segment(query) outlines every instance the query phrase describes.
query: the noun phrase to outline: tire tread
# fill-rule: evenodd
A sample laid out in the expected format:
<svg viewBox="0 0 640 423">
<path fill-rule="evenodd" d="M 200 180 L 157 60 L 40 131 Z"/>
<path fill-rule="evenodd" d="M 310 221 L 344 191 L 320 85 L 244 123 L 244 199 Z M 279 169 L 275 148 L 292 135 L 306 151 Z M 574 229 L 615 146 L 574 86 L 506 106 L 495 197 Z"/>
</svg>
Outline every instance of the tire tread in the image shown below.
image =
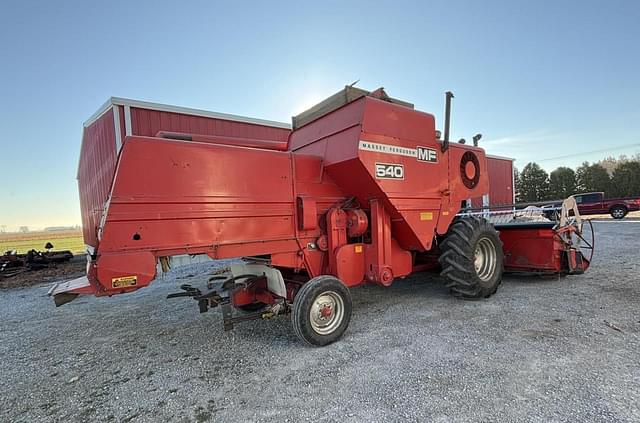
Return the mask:
<svg viewBox="0 0 640 423">
<path fill-rule="evenodd" d="M 291 315 L 292 324 L 295 334 L 308 345 L 313 346 L 323 346 L 336 341 L 341 337 L 346 330 L 349 324 L 352 308 L 352 302 L 349 290 L 340 280 L 330 275 L 322 275 L 314 278 L 304 284 L 296 294 L 293 303 Z M 316 298 L 322 290 L 332 290 L 342 296 L 345 307 L 343 321 L 336 331 L 327 335 L 320 335 L 316 333 L 308 326 L 309 302 Z"/>
<path fill-rule="evenodd" d="M 459 298 L 471 300 L 489 297 L 496 292 L 501 281 L 503 269 L 502 243 L 496 230 L 486 219 L 473 216 L 456 219 L 451 225 L 441 245 L 441 254 L 438 259 L 442 268 L 441 275 L 445 280 L 445 284 L 450 290 L 453 295 Z M 496 276 L 488 287 L 477 277 L 473 261 L 475 244 L 481 237 L 486 237 L 492 240 L 496 249 L 497 257 Z"/>
</svg>

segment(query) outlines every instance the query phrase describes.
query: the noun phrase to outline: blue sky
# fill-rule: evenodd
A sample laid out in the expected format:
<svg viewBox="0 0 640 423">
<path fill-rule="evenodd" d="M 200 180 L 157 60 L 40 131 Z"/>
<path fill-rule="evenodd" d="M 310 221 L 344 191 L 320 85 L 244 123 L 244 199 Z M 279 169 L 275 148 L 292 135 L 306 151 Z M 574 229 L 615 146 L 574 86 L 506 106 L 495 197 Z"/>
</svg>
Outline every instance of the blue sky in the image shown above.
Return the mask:
<svg viewBox="0 0 640 423">
<path fill-rule="evenodd" d="M 82 123 L 111 95 L 282 121 L 354 81 L 370 90 L 383 85 L 390 95 L 413 102 L 419 109 L 434 113 L 441 127 L 444 90 L 455 92 L 452 123 L 454 140 L 481 132 L 484 136 L 482 143 L 489 153 L 515 157 L 519 167 L 534 159 L 549 171 L 560 165 L 575 166 L 585 160 L 596 160 L 607 155 L 640 153 L 640 2 L 631 1 L 486 1 L 406 2 L 402 1 L 252 2 L 170 1 L 40 2 L 4 0 L 0 6 L 0 41 L 2 45 L 0 72 L 0 225 L 36 227 L 80 223 L 75 176 Z"/>
</svg>

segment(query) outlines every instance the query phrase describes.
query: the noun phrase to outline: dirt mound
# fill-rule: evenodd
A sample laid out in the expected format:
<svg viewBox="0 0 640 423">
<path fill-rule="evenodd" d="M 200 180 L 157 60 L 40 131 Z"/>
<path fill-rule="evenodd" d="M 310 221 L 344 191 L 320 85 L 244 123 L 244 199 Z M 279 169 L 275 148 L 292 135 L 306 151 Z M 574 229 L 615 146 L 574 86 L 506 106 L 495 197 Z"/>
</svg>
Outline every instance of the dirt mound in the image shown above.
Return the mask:
<svg viewBox="0 0 640 423">
<path fill-rule="evenodd" d="M 86 261 L 84 257 L 80 256 L 75 258 L 68 262 L 56 264 L 40 270 L 26 270 L 14 276 L 6 277 L 0 276 L 0 289 L 5 289 L 30 286 L 42 283 L 57 281 L 79 277 L 84 275 L 86 270 Z"/>
</svg>

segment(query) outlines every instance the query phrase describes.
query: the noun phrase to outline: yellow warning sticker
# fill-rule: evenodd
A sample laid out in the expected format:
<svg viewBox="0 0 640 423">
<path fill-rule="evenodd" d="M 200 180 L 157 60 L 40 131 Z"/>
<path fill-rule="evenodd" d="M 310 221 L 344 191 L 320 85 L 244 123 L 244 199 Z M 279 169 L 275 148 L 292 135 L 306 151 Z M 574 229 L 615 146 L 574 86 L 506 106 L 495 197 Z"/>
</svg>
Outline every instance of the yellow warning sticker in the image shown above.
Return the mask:
<svg viewBox="0 0 640 423">
<path fill-rule="evenodd" d="M 125 277 L 112 278 L 112 287 L 115 288 L 120 288 L 124 287 L 135 286 L 137 283 L 137 276 L 123 276 Z"/>
<path fill-rule="evenodd" d="M 361 245 L 356 245 L 354 249 L 355 253 L 362 253 L 363 251 L 363 246 Z"/>
<path fill-rule="evenodd" d="M 420 220 L 423 221 L 429 220 L 433 220 L 433 212 L 420 212 Z"/>
</svg>

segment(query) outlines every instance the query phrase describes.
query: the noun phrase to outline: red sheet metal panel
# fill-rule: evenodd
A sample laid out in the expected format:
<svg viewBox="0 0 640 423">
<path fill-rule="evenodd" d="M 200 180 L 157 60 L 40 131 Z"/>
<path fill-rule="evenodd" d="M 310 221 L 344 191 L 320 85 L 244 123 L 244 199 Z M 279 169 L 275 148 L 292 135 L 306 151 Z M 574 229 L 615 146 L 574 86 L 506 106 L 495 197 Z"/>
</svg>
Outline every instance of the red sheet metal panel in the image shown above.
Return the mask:
<svg viewBox="0 0 640 423">
<path fill-rule="evenodd" d="M 512 204 L 514 203 L 513 178 L 513 159 L 487 155 L 488 172 L 489 180 L 489 206 Z M 488 205 L 483 203 L 482 197 L 472 198 L 472 207 L 482 207 Z"/>
<path fill-rule="evenodd" d="M 105 203 L 109 194 L 117 157 L 116 152 L 115 130 L 113 109 L 109 110 L 87 127 L 84 128 L 82 141 L 78 174 L 78 181 L 84 241 L 86 245 L 97 247 L 97 229 Z"/>
<path fill-rule="evenodd" d="M 154 136 L 159 130 L 204 135 L 210 135 L 280 141 L 287 141 L 290 131 L 289 129 L 273 127 L 262 125 L 218 119 L 210 117 L 189 115 L 173 112 L 131 107 L 131 123 L 132 135 L 147 136 Z"/>
<path fill-rule="evenodd" d="M 513 181 L 513 163 L 512 159 L 492 157 L 490 156 L 487 158 L 489 167 L 488 166 L 490 186 L 489 201 L 491 205 L 513 204 L 514 200 Z"/>
<path fill-rule="evenodd" d="M 507 270 L 512 271 L 518 271 L 556 274 L 562 271 L 562 257 L 563 247 L 562 243 L 550 224 L 545 227 L 537 228 L 534 226 L 527 228 L 505 225 L 499 227 L 500 234 L 500 238 L 503 243 L 503 247 L 505 260 L 504 265 Z"/>
<path fill-rule="evenodd" d="M 290 148 L 298 153 L 323 156 L 326 170 L 345 192 L 351 193 L 361 205 L 366 204 L 373 198 L 381 199 L 391 216 L 395 239 L 403 249 L 423 251 L 430 249 L 435 226 L 442 233 L 446 232 L 452 216 L 458 212 L 461 200 L 488 192 L 487 178 L 483 176 L 475 187 L 465 188 L 459 172 L 452 173 L 451 179 L 442 176 L 451 162 L 459 165 L 462 155 L 468 152 L 478 158 L 481 175 L 487 169 L 483 150 L 469 145 L 451 144 L 448 152 L 443 155 L 435 135 L 435 119 L 432 115 L 369 97 L 361 98 L 295 131 L 291 137 Z M 432 159 L 418 157 L 418 150 L 433 153 Z M 443 192 L 450 190 L 451 194 L 443 197 Z"/>
<path fill-rule="evenodd" d="M 264 244 L 268 240 L 294 239 L 294 210 L 291 157 L 288 153 L 249 148 L 241 149 L 223 145 L 194 143 L 132 136 L 123 147 L 100 248 L 101 254 L 123 251 L 139 251 L 143 245 L 158 251 L 188 246 L 194 251 L 217 242 L 229 244 L 254 241 Z M 141 172 L 140 165 L 144 163 L 154 163 Z"/>
<path fill-rule="evenodd" d="M 81 149 L 78 176 L 84 243 L 96 248 L 98 244 L 97 231 L 105 204 L 108 198 L 117 161 L 116 136 L 113 107 L 117 109 L 117 115 L 120 127 L 120 141 L 124 143 L 126 132 L 126 122 L 130 119 L 131 135 L 153 136 L 159 131 L 167 131 L 206 135 L 245 138 L 287 142 L 291 129 L 264 124 L 239 121 L 172 111 L 155 109 L 151 102 L 147 108 L 132 100 L 113 99 L 104 106 L 107 111 L 85 124 Z M 155 105 L 160 109 L 171 106 Z"/>
</svg>

